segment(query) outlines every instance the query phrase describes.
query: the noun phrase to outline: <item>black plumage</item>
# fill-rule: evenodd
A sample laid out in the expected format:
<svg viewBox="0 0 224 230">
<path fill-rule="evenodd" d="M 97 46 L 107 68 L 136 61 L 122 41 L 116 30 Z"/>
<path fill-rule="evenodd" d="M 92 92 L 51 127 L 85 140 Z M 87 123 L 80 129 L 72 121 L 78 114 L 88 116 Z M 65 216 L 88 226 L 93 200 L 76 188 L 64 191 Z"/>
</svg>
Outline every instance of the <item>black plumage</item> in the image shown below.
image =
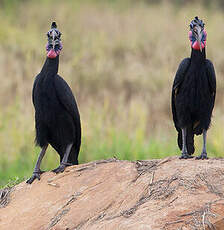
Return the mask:
<svg viewBox="0 0 224 230">
<path fill-rule="evenodd" d="M 36 142 L 41 148 L 48 143 L 52 145 L 59 154 L 60 156 L 60 160 L 61 162 L 67 145 L 74 142 L 74 146 L 73 151 L 69 156 L 69 163 L 78 164 L 78 160 L 77 159 L 81 142 L 81 131 L 80 118 L 76 102 L 72 92 L 68 84 L 57 74 L 59 59 L 59 55 L 55 59 L 51 59 L 47 58 L 42 70 L 40 74 L 38 74 L 34 83 L 33 90 L 33 102 L 35 109 Z"/>
<path fill-rule="evenodd" d="M 73 165 L 78 164 L 78 158 L 81 142 L 81 128 L 80 117 L 76 101 L 70 88 L 66 82 L 58 74 L 59 54 L 54 58 L 47 57 L 41 72 L 37 76 L 34 82 L 32 97 L 35 110 L 36 144 L 40 146 L 42 150 L 39 157 L 32 177 L 26 183 L 32 183 L 36 178 L 40 179 L 41 170 L 40 169 L 40 164 L 49 143 L 60 155 L 60 166 L 54 170 L 56 173 L 64 171 L 65 167 L 68 165 Z M 52 52 L 50 48 L 47 52 Z"/>
<path fill-rule="evenodd" d="M 206 37 L 203 41 L 203 34 L 200 37 L 200 42 L 204 42 L 202 50 L 201 47 L 197 46 L 192 42 L 192 50 L 190 58 L 185 58 L 180 64 L 175 77 L 172 89 L 172 109 L 173 119 L 176 129 L 178 132 L 178 145 L 182 152 L 181 158 L 190 158 L 194 151 L 194 135 L 199 135 L 203 133 L 204 140 L 202 153 L 197 159 L 203 159 L 207 158 L 206 145 L 206 133 L 210 125 L 213 107 L 214 107 L 216 92 L 216 80 L 215 71 L 212 62 L 206 58 L 205 46 L 206 42 Z M 199 33 L 201 32 L 197 32 L 195 41 L 198 41 Z M 200 24 L 199 30 L 203 33 L 203 28 Z M 196 30 L 193 26 L 192 30 Z"/>
</svg>

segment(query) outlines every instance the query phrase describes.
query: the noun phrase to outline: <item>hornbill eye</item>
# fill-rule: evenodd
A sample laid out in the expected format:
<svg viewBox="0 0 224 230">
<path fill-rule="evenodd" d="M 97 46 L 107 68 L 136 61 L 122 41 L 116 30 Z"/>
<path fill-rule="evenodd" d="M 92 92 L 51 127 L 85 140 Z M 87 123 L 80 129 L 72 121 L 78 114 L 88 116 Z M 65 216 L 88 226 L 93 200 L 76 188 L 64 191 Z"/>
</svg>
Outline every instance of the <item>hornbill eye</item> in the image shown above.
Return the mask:
<svg viewBox="0 0 224 230">
<path fill-rule="evenodd" d="M 48 44 L 47 50 L 48 49 L 52 49 L 53 47 L 53 45 L 52 44 Z"/>
</svg>

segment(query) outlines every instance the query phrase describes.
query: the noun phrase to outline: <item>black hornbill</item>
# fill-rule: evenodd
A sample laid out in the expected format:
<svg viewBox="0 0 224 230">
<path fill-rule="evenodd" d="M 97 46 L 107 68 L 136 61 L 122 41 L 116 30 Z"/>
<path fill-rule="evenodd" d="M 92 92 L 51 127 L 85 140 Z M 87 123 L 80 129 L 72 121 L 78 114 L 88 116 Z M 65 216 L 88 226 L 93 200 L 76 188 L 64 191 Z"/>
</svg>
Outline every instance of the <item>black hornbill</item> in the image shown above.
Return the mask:
<svg viewBox="0 0 224 230">
<path fill-rule="evenodd" d="M 59 55 L 62 49 L 61 34 L 57 27 L 55 22 L 53 22 L 50 29 L 47 34 L 48 40 L 47 47 L 46 45 L 47 55 L 46 60 L 42 68 L 41 72 L 37 75 L 33 86 L 32 97 L 35 110 L 36 144 L 40 146 L 42 149 L 39 155 L 32 177 L 26 182 L 30 184 L 37 178 L 40 180 L 40 175 L 42 172 L 40 169 L 40 165 L 49 144 L 57 151 L 60 157 L 60 166 L 52 171 L 56 173 L 63 172 L 66 166 L 78 164 L 78 158 L 81 142 L 81 130 L 80 117 L 75 98 L 68 84 L 58 75 Z"/>
<path fill-rule="evenodd" d="M 172 112 L 174 124 L 178 133 L 178 145 L 182 152 L 180 159 L 192 158 L 192 154 L 194 153 L 194 134 L 199 135 L 203 133 L 203 147 L 201 155 L 195 158 L 198 159 L 207 159 L 206 144 L 206 137 L 207 131 L 210 125 L 212 113 L 215 101 L 216 91 L 216 80 L 215 71 L 212 62 L 206 58 L 206 52 L 205 50 L 207 34 L 204 28 L 204 23 L 197 16 L 191 21 L 190 26 L 189 37 L 192 49 L 190 58 L 185 58 L 180 64 L 175 76 L 172 89 Z"/>
</svg>

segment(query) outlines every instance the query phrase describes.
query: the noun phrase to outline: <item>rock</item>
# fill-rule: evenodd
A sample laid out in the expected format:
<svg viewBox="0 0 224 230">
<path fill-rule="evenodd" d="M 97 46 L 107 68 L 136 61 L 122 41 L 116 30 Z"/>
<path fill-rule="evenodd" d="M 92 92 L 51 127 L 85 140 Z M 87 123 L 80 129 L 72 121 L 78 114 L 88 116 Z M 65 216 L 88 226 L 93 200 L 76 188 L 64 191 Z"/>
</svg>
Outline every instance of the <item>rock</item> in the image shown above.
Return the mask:
<svg viewBox="0 0 224 230">
<path fill-rule="evenodd" d="M 31 186 L 23 182 L 12 188 L 10 192 L 0 191 L 0 204 L 2 203 L 0 210 L 0 230 L 12 229 L 33 230 L 90 230 L 94 229 L 105 230 L 169 230 L 180 229 L 184 230 L 193 229 L 214 229 L 219 230 L 224 229 L 224 159 L 194 160 L 180 160 L 176 157 L 172 157 L 161 160 L 138 161 L 136 162 L 122 161 L 115 159 L 103 160 L 77 166 L 68 167 L 64 173 L 56 175 L 52 172 L 42 173 L 40 181 L 36 180 Z"/>
</svg>

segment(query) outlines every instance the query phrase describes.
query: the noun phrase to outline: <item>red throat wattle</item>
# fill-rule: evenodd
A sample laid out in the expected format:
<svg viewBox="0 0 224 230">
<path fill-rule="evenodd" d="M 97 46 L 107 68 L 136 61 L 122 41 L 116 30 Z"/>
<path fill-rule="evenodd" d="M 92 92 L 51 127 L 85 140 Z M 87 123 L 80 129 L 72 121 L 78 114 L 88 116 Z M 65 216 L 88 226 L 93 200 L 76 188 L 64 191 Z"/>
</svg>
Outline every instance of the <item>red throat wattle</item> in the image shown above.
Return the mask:
<svg viewBox="0 0 224 230">
<path fill-rule="evenodd" d="M 47 56 L 48 58 L 52 58 L 53 59 L 54 57 L 55 59 L 58 54 L 52 49 L 51 50 L 47 52 Z"/>
<path fill-rule="evenodd" d="M 195 39 L 193 38 L 192 31 L 189 31 L 189 38 L 191 45 L 191 47 L 195 50 L 200 50 L 200 46 L 199 42 Z M 201 46 L 203 50 L 204 49 L 206 45 L 206 40 L 207 34 L 205 30 L 202 32 L 204 33 L 203 38 L 201 42 Z"/>
<path fill-rule="evenodd" d="M 194 50 L 200 50 L 200 46 L 198 41 L 195 41 L 192 46 L 192 43 L 191 45 Z M 202 49 L 204 49 L 205 45 L 206 45 L 206 41 L 202 42 L 201 45 Z"/>
</svg>

